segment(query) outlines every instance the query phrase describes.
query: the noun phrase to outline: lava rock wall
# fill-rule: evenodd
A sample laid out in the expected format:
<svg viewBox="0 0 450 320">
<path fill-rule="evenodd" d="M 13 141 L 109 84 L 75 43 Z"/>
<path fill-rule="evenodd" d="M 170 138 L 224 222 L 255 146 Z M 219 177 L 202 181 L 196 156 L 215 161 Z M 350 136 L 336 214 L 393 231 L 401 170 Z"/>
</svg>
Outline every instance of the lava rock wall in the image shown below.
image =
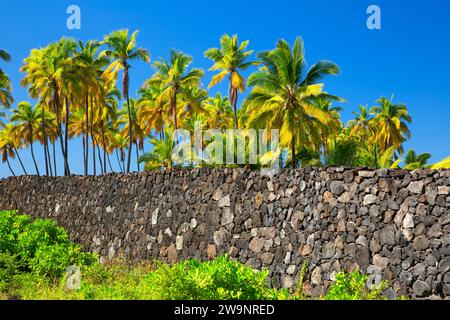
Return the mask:
<svg viewBox="0 0 450 320">
<path fill-rule="evenodd" d="M 272 287 L 296 289 L 303 263 L 309 262 L 303 286 L 304 293 L 316 297 L 324 294 L 339 270 L 351 271 L 357 268 L 370 275 L 370 282 L 376 284 L 383 279 L 390 281 L 385 295 L 391 298 L 407 295 L 414 298 L 450 298 L 450 170 L 435 171 L 426 169 L 417 171 L 335 167 L 337 168 L 304 168 L 296 170 L 283 170 L 273 176 L 262 175 L 259 171 L 240 169 L 202 169 L 175 171 L 171 173 L 149 172 L 125 175 L 115 174 L 93 177 L 17 177 L 0 180 L 0 209 L 13 209 L 36 218 L 52 218 L 69 231 L 71 239 L 100 254 L 102 260 L 123 256 L 132 260 L 157 259 L 173 262 L 191 258 L 203 260 L 226 254 L 256 269 L 268 268 Z"/>
</svg>

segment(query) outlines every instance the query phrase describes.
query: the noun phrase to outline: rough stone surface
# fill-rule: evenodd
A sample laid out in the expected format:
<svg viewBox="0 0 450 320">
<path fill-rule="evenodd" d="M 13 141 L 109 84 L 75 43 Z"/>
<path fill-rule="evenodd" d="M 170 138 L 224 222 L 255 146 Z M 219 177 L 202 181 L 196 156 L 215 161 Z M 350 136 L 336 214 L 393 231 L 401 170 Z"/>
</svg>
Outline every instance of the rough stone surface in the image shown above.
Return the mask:
<svg viewBox="0 0 450 320">
<path fill-rule="evenodd" d="M 305 274 L 304 285 L 313 296 L 326 292 L 334 275 L 341 270 L 351 271 L 357 268 L 374 276 L 377 281 L 388 280 L 389 288 L 385 294 L 391 298 L 406 294 L 414 298 L 450 298 L 450 198 L 449 194 L 450 170 L 377 170 L 327 167 L 284 170 L 270 177 L 247 169 L 201 169 L 166 172 L 147 172 L 127 175 L 111 174 L 95 177 L 16 177 L 0 180 L 0 209 L 15 209 L 34 218 L 51 218 L 68 230 L 71 240 L 81 243 L 87 250 L 99 253 L 103 261 L 123 256 L 133 260 L 156 259 L 172 262 L 193 258 L 204 260 L 226 254 L 254 268 L 267 267 L 272 286 L 294 289 L 299 279 L 301 265 L 307 260 L 312 268 Z"/>
<path fill-rule="evenodd" d="M 416 296 L 419 297 L 424 297 L 430 295 L 431 291 L 429 286 L 426 281 L 418 280 L 413 284 L 413 290 Z"/>
</svg>

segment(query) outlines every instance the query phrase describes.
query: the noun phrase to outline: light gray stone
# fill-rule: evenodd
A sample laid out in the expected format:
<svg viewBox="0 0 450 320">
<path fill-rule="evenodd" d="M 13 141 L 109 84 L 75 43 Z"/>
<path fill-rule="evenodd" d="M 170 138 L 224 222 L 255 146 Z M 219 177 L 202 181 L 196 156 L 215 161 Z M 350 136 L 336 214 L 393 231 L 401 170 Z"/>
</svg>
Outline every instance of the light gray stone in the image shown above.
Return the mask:
<svg viewBox="0 0 450 320">
<path fill-rule="evenodd" d="M 370 194 L 369 194 L 365 196 L 363 201 L 363 205 L 366 206 L 376 203 L 377 199 L 377 196 Z"/>
<path fill-rule="evenodd" d="M 414 181 L 409 184 L 408 187 L 407 187 L 410 192 L 416 194 L 422 194 L 423 192 L 424 186 L 424 182 L 422 181 Z"/>
</svg>

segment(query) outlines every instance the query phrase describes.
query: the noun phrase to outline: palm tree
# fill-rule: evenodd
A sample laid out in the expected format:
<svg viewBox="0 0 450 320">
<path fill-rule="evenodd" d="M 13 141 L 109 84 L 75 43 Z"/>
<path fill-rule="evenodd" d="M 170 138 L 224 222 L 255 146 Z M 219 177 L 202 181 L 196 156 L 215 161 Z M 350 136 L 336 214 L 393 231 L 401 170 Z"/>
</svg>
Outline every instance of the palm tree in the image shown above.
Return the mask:
<svg viewBox="0 0 450 320">
<path fill-rule="evenodd" d="M 233 110 L 228 97 L 224 97 L 218 92 L 215 97 L 211 97 L 206 100 L 204 104 L 204 108 L 207 112 L 208 116 L 206 120 L 208 127 L 212 129 L 226 129 L 230 128 L 233 124 L 234 120 Z"/>
<path fill-rule="evenodd" d="M 421 168 L 425 168 L 429 159 L 431 158 L 431 154 L 428 153 L 416 154 L 414 150 L 410 149 L 405 157 L 404 161 L 405 165 L 404 169 L 413 170 Z"/>
<path fill-rule="evenodd" d="M 33 142 L 35 138 L 37 129 L 39 125 L 40 121 L 40 111 L 27 102 L 20 102 L 17 107 L 18 108 L 13 110 L 13 114 L 10 121 L 17 122 L 17 127 L 18 135 L 21 139 L 25 141 L 26 145 L 30 145 L 30 149 L 36 172 L 38 176 L 40 175 L 37 163 L 35 158 L 33 146 Z"/>
<path fill-rule="evenodd" d="M 325 165 L 342 166 L 354 166 L 358 159 L 358 151 L 359 145 L 355 140 L 351 139 L 335 139 L 337 138 L 331 140 L 329 144 L 328 151 L 325 155 Z"/>
<path fill-rule="evenodd" d="M 315 102 L 320 99 L 342 100 L 339 98 L 328 94 L 323 91 L 323 84 L 317 82 L 327 75 L 334 75 L 340 73 L 337 65 L 328 61 L 320 61 L 314 65 L 305 73 L 306 64 L 304 54 L 303 41 L 297 37 L 291 49 L 285 40 L 278 41 L 276 48 L 267 52 L 261 52 L 258 56 L 262 64 L 261 68 L 249 77 L 248 85 L 254 88 L 245 101 L 246 109 L 249 114 L 249 127 L 264 127 L 280 129 L 281 145 L 291 147 L 292 168 L 296 167 L 296 159 L 295 152 L 297 143 L 304 146 L 308 145 L 311 140 L 309 135 L 317 122 L 327 125 L 336 121 L 333 117 L 316 106 Z"/>
<path fill-rule="evenodd" d="M 169 101 L 172 117 L 172 123 L 174 130 L 178 129 L 177 115 L 178 111 L 178 97 L 187 98 L 189 93 L 189 88 L 198 86 L 204 74 L 203 70 L 195 68 L 188 70 L 189 67 L 192 62 L 192 57 L 179 51 L 171 50 L 169 62 L 162 58 L 153 65 L 157 72 L 148 80 L 146 82 L 145 86 L 162 86 L 164 90 L 158 99 Z"/>
<path fill-rule="evenodd" d="M 151 142 L 154 146 L 152 151 L 150 153 L 146 153 L 139 158 L 139 162 L 145 162 L 145 170 L 159 170 L 164 169 L 169 173 L 175 165 L 173 158 L 173 154 L 175 147 L 175 142 L 172 137 L 172 134 L 169 132 L 165 134 L 165 140 L 158 140 L 152 137 L 151 138 Z"/>
<path fill-rule="evenodd" d="M 153 130 L 155 130 L 155 137 L 158 133 L 163 140 L 163 133 L 165 128 L 165 124 L 170 122 L 170 107 L 169 100 L 163 97 L 164 87 L 160 84 L 158 85 L 149 85 L 142 87 L 139 91 L 140 96 L 137 102 L 138 106 L 137 111 L 137 118 L 142 129 L 143 129 L 146 136 L 150 136 Z"/>
<path fill-rule="evenodd" d="M 5 74 L 1 68 L 0 69 L 0 106 L 2 105 L 6 107 L 10 107 L 10 106 L 13 102 L 12 94 L 11 93 L 11 85 L 10 80 L 6 74 Z M 4 50 L 0 49 L 0 60 L 6 61 L 10 61 L 11 58 L 9 54 Z"/>
<path fill-rule="evenodd" d="M 237 106 L 238 92 L 243 92 L 245 89 L 245 80 L 239 72 L 246 69 L 252 65 L 257 65 L 256 62 L 247 61 L 248 57 L 254 52 L 251 50 L 245 50 L 250 42 L 247 40 L 239 44 L 237 35 L 230 36 L 225 33 L 220 40 L 221 48 L 211 48 L 204 53 L 206 57 L 214 61 L 214 65 L 209 69 L 212 71 L 221 71 L 217 75 L 213 76 L 208 88 L 210 88 L 223 80 L 228 74 L 229 82 L 229 98 L 234 111 L 234 118 L 235 128 L 238 129 Z"/>
<path fill-rule="evenodd" d="M 411 123 L 411 118 L 408 113 L 406 105 L 402 104 L 393 104 L 392 100 L 382 97 L 376 102 L 380 105 L 374 107 L 373 112 L 377 114 L 374 119 L 377 131 L 375 137 L 377 143 L 384 152 L 392 146 L 396 149 L 398 149 L 400 154 L 403 154 L 402 143 L 408 138 L 410 138 L 410 132 L 408 128 L 408 123 Z"/>
<path fill-rule="evenodd" d="M 115 77 L 119 70 L 123 69 L 122 86 L 122 92 L 124 97 L 126 98 L 127 106 L 130 106 L 129 91 L 129 70 L 131 66 L 128 62 L 129 60 L 138 59 L 148 63 L 151 60 L 148 51 L 143 48 L 138 48 L 136 42 L 138 31 L 133 32 L 130 37 L 128 30 L 113 31 L 110 35 L 105 37 L 104 42 L 109 48 L 109 50 L 104 50 L 100 56 L 104 55 L 113 60 L 104 73 L 105 77 L 108 78 Z M 129 142 L 127 166 L 126 173 L 130 172 L 132 146 L 132 125 L 130 125 L 129 128 Z M 127 107 L 128 115 L 128 122 L 132 124 L 132 120 L 131 110 Z"/>
<path fill-rule="evenodd" d="M 24 65 L 19 69 L 27 74 L 22 80 L 21 85 L 28 88 L 31 98 L 38 98 L 43 103 L 53 106 L 53 110 L 57 124 L 57 130 L 64 162 L 65 174 L 69 176 L 70 170 L 68 160 L 68 156 L 63 136 L 61 115 L 63 112 L 63 106 L 65 105 L 66 121 L 66 125 L 68 117 L 68 102 L 63 92 L 67 89 L 69 81 L 76 82 L 73 78 L 73 72 L 72 68 L 73 64 L 71 60 L 76 44 L 74 40 L 63 38 L 57 43 L 53 43 L 45 48 L 32 50 L 29 56 L 24 61 Z"/>
<path fill-rule="evenodd" d="M 183 107 L 178 109 L 177 118 L 183 121 L 185 117 L 189 115 L 196 114 L 206 114 L 206 110 L 204 108 L 204 103 L 208 97 L 208 92 L 199 86 L 188 86 L 183 90 L 183 94 L 180 97 L 180 103 Z"/>
<path fill-rule="evenodd" d="M 367 106 L 362 106 L 362 104 L 359 108 L 359 113 L 354 111 L 351 113 L 356 117 L 348 122 L 348 126 L 351 130 L 351 135 L 360 139 L 363 143 L 368 142 L 369 138 L 373 136 L 375 131 L 372 114 L 368 110 Z"/>
<path fill-rule="evenodd" d="M 91 130 L 93 119 L 90 118 L 90 114 L 94 114 L 94 103 L 99 102 L 101 106 L 104 104 L 104 100 L 107 99 L 108 89 L 115 80 L 114 74 L 111 79 L 102 79 L 103 69 L 109 62 L 109 58 L 97 56 L 98 51 L 100 47 L 100 43 L 96 41 L 89 41 L 85 43 L 79 41 L 77 45 L 77 50 L 74 57 L 74 63 L 77 75 L 82 82 L 79 100 L 82 101 L 82 105 L 78 105 L 85 113 L 84 119 L 85 123 L 82 134 L 83 134 L 84 161 L 84 175 L 88 175 L 89 163 L 89 135 Z"/>
<path fill-rule="evenodd" d="M 16 175 L 10 164 L 9 158 L 14 158 L 14 151 L 11 142 L 11 138 L 5 130 L 4 129 L 0 131 L 0 153 L 2 158 L 2 162 L 4 163 L 6 162 L 10 171 L 13 176 L 17 176 Z"/>
<path fill-rule="evenodd" d="M 6 74 L 0 72 L 0 105 L 2 105 L 6 107 L 10 107 L 13 102 L 13 100 L 11 92 L 11 84 L 9 79 Z"/>
<path fill-rule="evenodd" d="M 6 51 L 2 49 L 0 49 L 0 60 L 2 60 L 8 62 L 12 59 L 11 58 L 10 54 Z M 4 74 L 3 70 L 0 67 L 0 74 Z"/>
<path fill-rule="evenodd" d="M 10 61 L 11 57 L 8 52 L 2 49 L 0 49 L 0 59 L 6 61 Z"/>
<path fill-rule="evenodd" d="M 2 154 L 2 163 L 7 162 L 10 171 L 15 177 L 15 173 L 12 168 L 9 161 L 9 157 L 14 158 L 14 153 L 17 155 L 20 163 L 25 175 L 27 175 L 25 168 L 16 147 L 17 141 L 17 137 L 15 128 L 12 123 L 5 124 L 2 120 L 2 118 L 6 118 L 6 113 L 0 109 L 0 151 Z"/>
</svg>

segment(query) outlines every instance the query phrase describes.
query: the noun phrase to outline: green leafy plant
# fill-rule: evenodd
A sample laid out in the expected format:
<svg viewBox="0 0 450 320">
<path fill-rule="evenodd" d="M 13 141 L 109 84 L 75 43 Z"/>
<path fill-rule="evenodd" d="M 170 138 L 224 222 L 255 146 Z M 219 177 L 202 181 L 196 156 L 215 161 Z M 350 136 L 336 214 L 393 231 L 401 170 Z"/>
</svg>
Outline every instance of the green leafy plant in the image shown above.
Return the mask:
<svg viewBox="0 0 450 320">
<path fill-rule="evenodd" d="M 305 276 L 308 270 L 309 263 L 308 261 L 304 261 L 301 267 L 299 276 L 299 280 L 296 291 L 295 292 L 292 297 L 294 299 L 305 299 L 305 296 L 303 290 L 303 285 Z"/>
<path fill-rule="evenodd" d="M 357 271 L 354 271 L 348 274 L 341 272 L 336 275 L 336 279 L 335 283 L 331 286 L 328 292 L 325 296 L 325 300 L 386 300 L 386 298 L 382 295 L 382 291 L 386 289 L 387 285 L 386 281 L 382 281 L 376 288 L 368 289 L 366 285 L 368 278 L 368 276 Z"/>
<path fill-rule="evenodd" d="M 197 300 L 212 299 L 216 300 L 241 299 L 249 300 L 270 299 L 277 296 L 278 291 L 269 288 L 265 282 L 268 274 L 267 271 L 256 272 L 251 268 L 240 263 L 232 261 L 226 256 L 221 256 L 212 261 L 202 262 L 195 260 L 188 260 L 171 266 L 167 264 L 160 264 L 155 271 L 148 274 L 147 279 L 153 290 L 156 295 L 154 298 L 159 299 L 180 299 Z"/>
<path fill-rule="evenodd" d="M 14 257 L 16 266 L 15 273 L 26 272 L 31 272 L 41 276 L 48 276 L 55 279 L 60 278 L 64 273 L 67 267 L 72 264 L 77 265 L 89 265 L 95 262 L 97 259 L 96 255 L 84 252 L 81 246 L 70 241 L 68 233 L 63 228 L 58 226 L 54 221 L 47 219 L 37 219 L 32 221 L 30 217 L 18 214 L 14 211 L 0 211 L 0 253 Z"/>
</svg>

